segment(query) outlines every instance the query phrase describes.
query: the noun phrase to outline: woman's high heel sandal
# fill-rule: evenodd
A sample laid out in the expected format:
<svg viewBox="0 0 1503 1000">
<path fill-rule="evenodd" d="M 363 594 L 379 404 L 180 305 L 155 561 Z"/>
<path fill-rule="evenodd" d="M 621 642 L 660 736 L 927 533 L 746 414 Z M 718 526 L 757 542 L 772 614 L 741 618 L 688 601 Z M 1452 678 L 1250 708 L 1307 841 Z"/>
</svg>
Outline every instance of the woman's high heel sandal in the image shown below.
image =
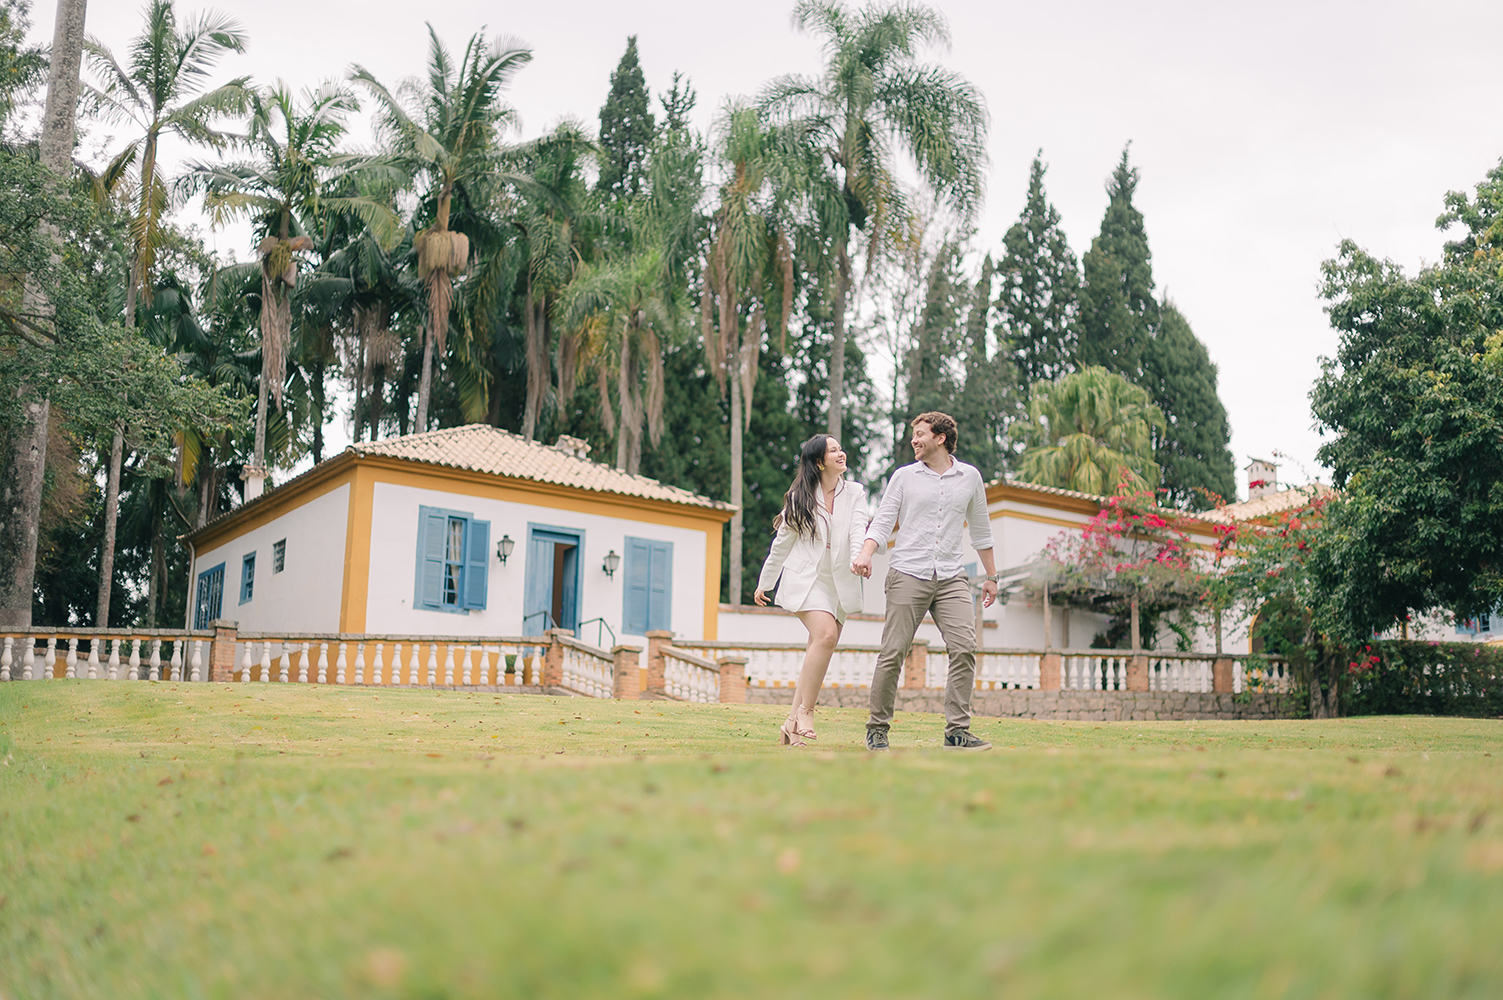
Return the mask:
<svg viewBox="0 0 1503 1000">
<path fill-rule="evenodd" d="M 802 735 L 798 730 L 794 717 L 790 716 L 780 727 L 780 745 L 789 746 L 805 746 Z"/>
<path fill-rule="evenodd" d="M 794 723 L 794 730 L 800 738 L 807 740 L 816 740 L 817 736 L 812 723 L 813 710 L 797 706 L 795 710 L 795 718 L 790 720 Z"/>
</svg>

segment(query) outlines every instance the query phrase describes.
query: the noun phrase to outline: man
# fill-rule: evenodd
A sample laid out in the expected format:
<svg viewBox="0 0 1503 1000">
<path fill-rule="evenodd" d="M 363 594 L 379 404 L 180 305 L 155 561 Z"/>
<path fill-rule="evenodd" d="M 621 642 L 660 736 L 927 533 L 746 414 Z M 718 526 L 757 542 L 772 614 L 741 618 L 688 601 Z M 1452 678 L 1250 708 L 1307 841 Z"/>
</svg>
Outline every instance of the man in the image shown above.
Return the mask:
<svg viewBox="0 0 1503 1000">
<path fill-rule="evenodd" d="M 851 571 L 862 577 L 870 577 L 872 555 L 898 527 L 885 584 L 886 620 L 871 689 L 866 745 L 872 751 L 887 751 L 899 673 L 923 616 L 930 611 L 948 647 L 949 665 L 944 703 L 945 717 L 944 748 L 960 750 L 988 750 L 992 745 L 969 732 L 977 641 L 972 594 L 963 568 L 965 528 L 986 572 L 982 603 L 989 608 L 997 596 L 993 540 L 982 478 L 977 468 L 952 458 L 959 437 L 955 420 L 942 412 L 926 412 L 913 419 L 911 441 L 915 462 L 898 470 L 890 480 Z"/>
</svg>

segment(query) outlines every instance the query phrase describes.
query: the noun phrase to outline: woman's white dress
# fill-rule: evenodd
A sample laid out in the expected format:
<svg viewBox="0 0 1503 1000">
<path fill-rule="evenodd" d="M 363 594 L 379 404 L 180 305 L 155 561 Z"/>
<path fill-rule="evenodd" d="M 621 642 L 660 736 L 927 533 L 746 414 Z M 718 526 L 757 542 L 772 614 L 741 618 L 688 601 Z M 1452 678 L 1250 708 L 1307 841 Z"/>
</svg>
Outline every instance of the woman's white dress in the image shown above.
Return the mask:
<svg viewBox="0 0 1503 1000">
<path fill-rule="evenodd" d="M 850 572 L 850 564 L 860 549 L 868 522 L 864 489 L 856 482 L 842 480 L 836 491 L 833 511 L 827 511 L 822 504 L 816 506 L 816 529 L 811 536 L 798 536 L 784 523 L 777 532 L 759 578 L 758 589 L 768 591 L 777 588 L 776 603 L 795 613 L 816 610 L 828 612 L 843 624 L 848 614 L 861 611 L 861 581 Z"/>
</svg>

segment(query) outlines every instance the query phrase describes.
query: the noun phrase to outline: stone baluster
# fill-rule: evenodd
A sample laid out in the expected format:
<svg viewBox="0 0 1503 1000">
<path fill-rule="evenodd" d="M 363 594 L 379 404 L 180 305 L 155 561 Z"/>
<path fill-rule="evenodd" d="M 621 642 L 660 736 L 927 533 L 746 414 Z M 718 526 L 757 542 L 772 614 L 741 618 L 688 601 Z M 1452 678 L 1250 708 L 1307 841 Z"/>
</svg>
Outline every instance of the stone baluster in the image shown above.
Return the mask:
<svg viewBox="0 0 1503 1000">
<path fill-rule="evenodd" d="M 78 641 L 77 637 L 70 637 L 68 651 L 66 655 L 66 661 L 65 677 L 68 679 L 76 679 L 77 651 L 77 647 Z"/>
<path fill-rule="evenodd" d="M 347 643 L 342 641 L 338 645 L 338 649 L 336 661 L 336 666 L 335 683 L 339 685 L 346 685 L 347 655 Z"/>
<path fill-rule="evenodd" d="M 264 683 L 270 682 L 271 676 L 271 660 L 270 653 L 271 643 L 268 641 L 263 641 L 262 646 L 260 681 Z"/>
<path fill-rule="evenodd" d="M 298 678 L 298 684 L 307 684 L 309 680 L 309 653 L 310 645 L 307 641 L 300 644 L 299 655 Z"/>
<path fill-rule="evenodd" d="M 374 644 L 375 646 L 375 652 L 372 670 L 372 679 L 371 683 L 375 686 L 383 686 L 383 655 L 384 643 L 378 642 Z"/>
<path fill-rule="evenodd" d="M 56 658 L 56 648 L 57 640 L 55 636 L 48 638 L 44 660 L 44 668 L 43 680 L 53 680 Z"/>
<path fill-rule="evenodd" d="M 253 643 L 249 641 L 244 644 L 243 658 L 241 664 L 241 683 L 248 683 L 250 679 L 252 670 L 251 650 Z"/>
<path fill-rule="evenodd" d="M 391 674 L 391 684 L 400 686 L 402 683 L 403 663 L 402 658 L 402 643 L 394 643 L 394 647 Z"/>
<path fill-rule="evenodd" d="M 113 681 L 120 679 L 120 647 L 121 641 L 118 637 L 111 642 L 111 649 L 107 661 L 107 679 Z"/>
<path fill-rule="evenodd" d="M 193 641 L 191 664 L 190 662 L 190 678 L 192 682 L 200 682 L 202 679 L 202 648 L 203 642 L 200 638 Z"/>
<path fill-rule="evenodd" d="M 13 654 L 14 637 L 8 636 L 4 638 L 3 648 L 0 652 L 0 681 L 8 682 L 12 680 Z"/>
<path fill-rule="evenodd" d="M 467 643 L 464 647 L 464 653 L 462 667 L 462 686 L 467 687 L 472 686 L 472 651 L 471 647 Z"/>
<path fill-rule="evenodd" d="M 408 686 L 419 686 L 421 682 L 421 643 L 412 643 L 409 659 Z"/>
<path fill-rule="evenodd" d="M 356 654 L 354 664 L 354 672 L 353 683 L 356 685 L 365 685 L 365 672 L 366 664 L 364 652 L 365 648 L 365 642 L 360 642 L 356 644 Z"/>
<path fill-rule="evenodd" d="M 321 642 L 317 666 L 317 682 L 321 685 L 326 685 L 328 677 L 328 642 Z"/>
<path fill-rule="evenodd" d="M 150 647 L 147 666 L 147 679 L 151 681 L 161 681 L 160 637 L 149 639 Z"/>
<path fill-rule="evenodd" d="M 452 687 L 454 683 L 455 668 L 454 651 L 454 644 L 451 642 L 446 645 L 446 654 L 444 668 L 444 683 L 446 687 Z"/>
<path fill-rule="evenodd" d="M 437 643 L 429 643 L 428 671 L 427 680 L 428 686 L 433 687 L 437 685 L 437 672 L 438 668 L 437 657 Z"/>
<path fill-rule="evenodd" d="M 129 640 L 131 649 L 128 661 L 126 679 L 132 681 L 140 680 L 141 652 L 141 638 L 134 637 Z"/>
<path fill-rule="evenodd" d="M 279 671 L 278 679 L 280 683 L 290 683 L 290 667 L 291 669 L 289 650 L 290 643 L 282 642 L 280 654 L 278 661 Z"/>
<path fill-rule="evenodd" d="M 181 681 L 185 679 L 183 673 L 184 659 L 182 647 L 185 640 L 176 639 L 172 641 L 173 649 L 173 654 L 170 661 L 171 678 L 176 681 Z"/>
</svg>

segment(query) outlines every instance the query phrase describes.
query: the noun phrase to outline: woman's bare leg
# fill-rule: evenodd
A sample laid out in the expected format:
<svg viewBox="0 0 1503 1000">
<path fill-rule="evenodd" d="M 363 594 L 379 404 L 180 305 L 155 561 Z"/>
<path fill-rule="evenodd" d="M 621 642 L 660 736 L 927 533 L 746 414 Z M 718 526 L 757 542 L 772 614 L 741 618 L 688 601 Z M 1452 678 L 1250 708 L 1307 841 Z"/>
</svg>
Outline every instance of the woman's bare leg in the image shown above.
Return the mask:
<svg viewBox="0 0 1503 1000">
<path fill-rule="evenodd" d="M 795 689 L 793 711 L 796 717 L 800 710 L 805 717 L 813 712 L 833 653 L 838 643 L 842 628 L 835 617 L 824 611 L 807 611 L 798 614 L 809 633 L 809 640 L 799 678 Z M 800 729 L 808 728 L 801 724 Z"/>
</svg>

